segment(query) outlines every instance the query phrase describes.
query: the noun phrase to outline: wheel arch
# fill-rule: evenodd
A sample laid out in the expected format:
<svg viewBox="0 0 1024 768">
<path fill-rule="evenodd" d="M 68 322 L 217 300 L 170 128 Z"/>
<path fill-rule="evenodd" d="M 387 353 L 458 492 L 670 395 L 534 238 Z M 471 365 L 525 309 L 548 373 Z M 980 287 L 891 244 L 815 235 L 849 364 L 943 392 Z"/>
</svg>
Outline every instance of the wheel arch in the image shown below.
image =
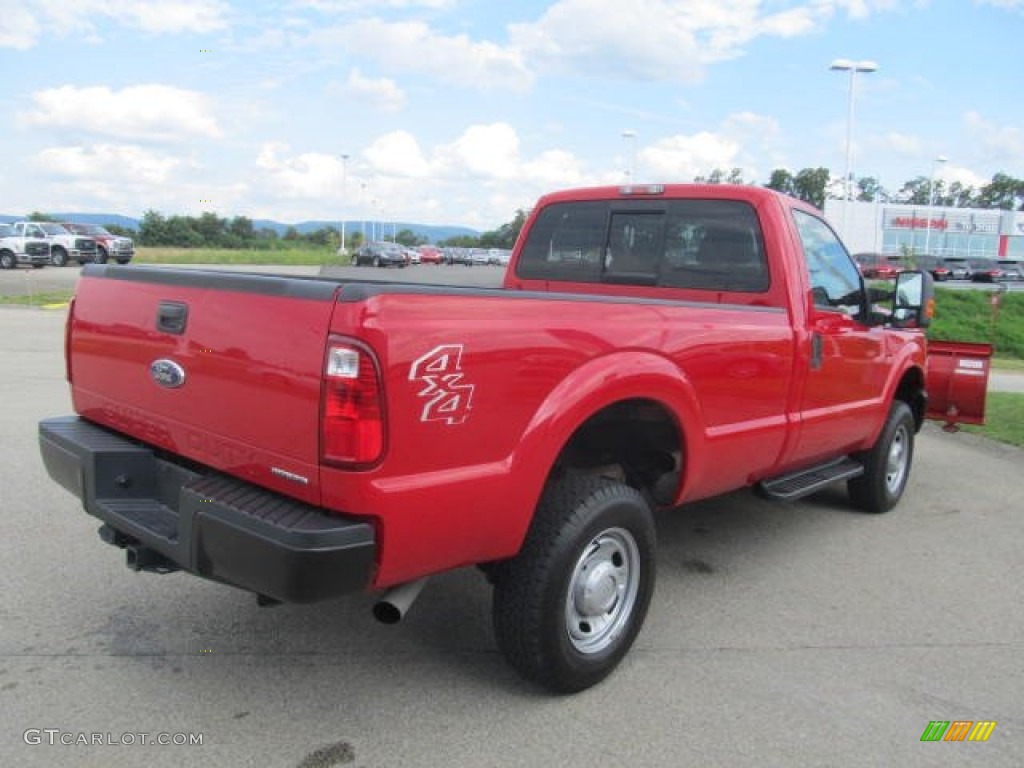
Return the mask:
<svg viewBox="0 0 1024 768">
<path fill-rule="evenodd" d="M 906 402 L 910 408 L 915 420 L 915 431 L 919 431 L 923 425 L 927 408 L 927 396 L 925 384 L 925 377 L 923 369 L 915 365 L 906 369 L 899 378 L 894 391 L 892 399 Z"/>
<path fill-rule="evenodd" d="M 648 352 L 623 351 L 592 360 L 571 373 L 551 392 L 536 411 L 511 459 L 511 475 L 527 482 L 521 532 L 524 537 L 540 497 L 553 476 L 566 471 L 586 471 L 599 473 L 618 464 L 624 480 L 666 506 L 679 502 L 686 478 L 700 471 L 701 452 L 694 450 L 694 443 L 703 428 L 700 407 L 693 387 L 683 371 L 668 359 Z M 679 472 L 671 491 L 655 488 L 657 469 Z M 668 469 L 664 456 L 674 452 L 676 466 Z"/>
</svg>

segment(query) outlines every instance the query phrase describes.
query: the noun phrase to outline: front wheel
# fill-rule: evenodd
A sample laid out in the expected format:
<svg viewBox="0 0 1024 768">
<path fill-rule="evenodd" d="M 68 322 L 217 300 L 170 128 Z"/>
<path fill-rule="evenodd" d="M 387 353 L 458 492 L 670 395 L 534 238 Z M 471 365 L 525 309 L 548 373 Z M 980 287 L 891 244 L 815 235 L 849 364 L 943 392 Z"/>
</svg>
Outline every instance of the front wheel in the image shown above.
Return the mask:
<svg viewBox="0 0 1024 768">
<path fill-rule="evenodd" d="M 17 257 L 12 251 L 4 250 L 0 252 L 0 269 L 10 270 L 15 268 L 17 264 Z"/>
<path fill-rule="evenodd" d="M 567 476 L 547 488 L 522 549 L 516 557 L 495 567 L 493 621 L 498 644 L 510 665 L 524 677 L 560 694 L 577 692 L 600 682 L 615 668 L 630 649 L 645 619 L 655 583 L 655 536 L 653 518 L 649 505 L 636 489 L 606 478 L 587 476 Z"/>
<path fill-rule="evenodd" d="M 68 262 L 68 253 L 64 248 L 58 247 L 54 247 L 51 251 L 51 263 L 53 266 L 62 267 L 66 266 Z"/>
<path fill-rule="evenodd" d="M 904 401 L 896 401 L 892 405 L 885 425 L 873 448 L 856 457 L 863 463 L 865 470 L 863 476 L 848 481 L 848 491 L 855 505 L 867 512 L 878 513 L 889 511 L 898 503 L 905 489 L 911 471 L 916 425 L 910 408 Z"/>
</svg>

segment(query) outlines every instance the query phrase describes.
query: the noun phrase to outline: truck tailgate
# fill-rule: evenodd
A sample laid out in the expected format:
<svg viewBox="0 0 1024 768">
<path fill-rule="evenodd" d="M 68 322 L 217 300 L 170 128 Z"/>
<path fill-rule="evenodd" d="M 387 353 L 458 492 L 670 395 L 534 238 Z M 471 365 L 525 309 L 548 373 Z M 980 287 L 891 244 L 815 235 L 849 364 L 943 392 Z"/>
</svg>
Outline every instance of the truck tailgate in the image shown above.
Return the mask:
<svg viewBox="0 0 1024 768">
<path fill-rule="evenodd" d="M 83 417 L 177 454 L 310 503 L 319 503 L 318 445 L 320 388 L 326 341 L 337 284 L 318 280 L 209 271 L 91 265 L 84 267 L 69 321 L 69 373 L 74 409 Z"/>
</svg>

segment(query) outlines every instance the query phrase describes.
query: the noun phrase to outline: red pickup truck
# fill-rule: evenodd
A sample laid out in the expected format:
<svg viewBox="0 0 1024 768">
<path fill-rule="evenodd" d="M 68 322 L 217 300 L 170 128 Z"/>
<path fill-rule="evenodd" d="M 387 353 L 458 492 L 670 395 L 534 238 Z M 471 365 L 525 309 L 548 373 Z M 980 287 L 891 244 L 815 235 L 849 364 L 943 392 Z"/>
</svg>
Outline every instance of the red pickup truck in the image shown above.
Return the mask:
<svg viewBox="0 0 1024 768">
<path fill-rule="evenodd" d="M 353 591 L 388 589 L 376 611 L 383 620 L 398 620 L 428 575 L 477 564 L 494 584 L 493 623 L 499 647 L 519 673 L 555 691 L 577 691 L 602 680 L 626 654 L 642 625 L 655 583 L 655 512 L 751 485 L 770 498 L 792 500 L 845 480 L 855 507 L 882 513 L 900 501 L 911 469 L 914 438 L 927 412 L 925 338 L 932 280 L 922 272 L 900 274 L 890 299 L 871 295 L 853 260 L 818 210 L 771 191 L 754 187 L 654 185 L 565 191 L 541 198 L 518 239 L 502 288 L 477 288 L 102 265 L 85 266 L 66 325 L 66 362 L 75 415 L 40 422 L 40 447 L 48 472 L 102 522 L 101 538 L 126 550 L 130 568 L 161 572 L 182 570 L 251 591 L 263 602 L 320 600 Z M 942 402 L 940 415 L 978 418 L 976 401 Z M 956 376 L 958 365 L 947 356 L 943 377 Z M 964 379 L 976 389 L 977 369 Z"/>
</svg>

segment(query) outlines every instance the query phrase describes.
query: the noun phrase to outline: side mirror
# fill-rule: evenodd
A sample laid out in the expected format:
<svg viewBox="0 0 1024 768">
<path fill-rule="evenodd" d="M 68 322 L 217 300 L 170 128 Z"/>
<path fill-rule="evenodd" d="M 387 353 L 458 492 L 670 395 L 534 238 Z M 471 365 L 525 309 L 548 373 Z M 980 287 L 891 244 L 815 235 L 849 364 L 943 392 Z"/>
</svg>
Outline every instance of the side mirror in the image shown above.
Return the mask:
<svg viewBox="0 0 1024 768">
<path fill-rule="evenodd" d="M 928 328 L 934 313 L 934 285 L 932 276 L 926 271 L 906 271 L 899 274 L 896 279 L 896 287 L 893 297 L 892 326 L 899 328 Z"/>
</svg>

